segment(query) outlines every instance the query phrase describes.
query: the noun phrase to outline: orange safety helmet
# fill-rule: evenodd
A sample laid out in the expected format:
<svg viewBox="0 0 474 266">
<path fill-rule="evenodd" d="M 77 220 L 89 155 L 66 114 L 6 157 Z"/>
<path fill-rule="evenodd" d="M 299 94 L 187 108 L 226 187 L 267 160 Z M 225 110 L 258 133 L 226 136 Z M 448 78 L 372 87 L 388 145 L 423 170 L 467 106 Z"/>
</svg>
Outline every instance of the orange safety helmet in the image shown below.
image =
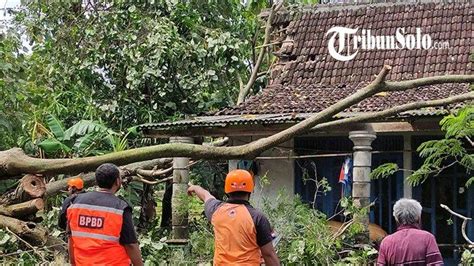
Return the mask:
<svg viewBox="0 0 474 266">
<path fill-rule="evenodd" d="M 229 172 L 226 177 L 225 182 L 225 193 L 230 193 L 239 191 L 252 193 L 254 188 L 254 184 L 252 175 L 247 171 L 245 170 L 240 169 L 236 169 Z"/>
<path fill-rule="evenodd" d="M 83 180 L 79 177 L 75 178 L 69 179 L 67 183 L 69 187 L 75 187 L 75 188 L 80 190 L 83 189 L 84 185 L 84 184 Z"/>
</svg>

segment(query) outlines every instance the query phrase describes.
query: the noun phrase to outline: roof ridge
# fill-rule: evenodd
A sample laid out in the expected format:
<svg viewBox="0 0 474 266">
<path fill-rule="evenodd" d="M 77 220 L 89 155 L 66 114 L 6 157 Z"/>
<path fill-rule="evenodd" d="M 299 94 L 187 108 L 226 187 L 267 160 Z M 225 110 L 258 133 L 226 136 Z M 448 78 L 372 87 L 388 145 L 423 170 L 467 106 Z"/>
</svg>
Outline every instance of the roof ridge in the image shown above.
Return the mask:
<svg viewBox="0 0 474 266">
<path fill-rule="evenodd" d="M 306 5 L 302 7 L 302 11 L 315 11 L 319 12 L 330 11 L 338 11 L 341 9 L 348 9 L 348 7 L 352 7 L 355 9 L 357 9 L 369 6 L 370 7 L 378 7 L 397 6 L 404 5 L 437 4 L 470 4 L 469 0 L 450 1 L 442 0 L 399 0 L 378 2 L 374 3 L 373 0 L 363 0 L 359 2 L 352 2 L 330 3 L 321 3 L 313 5 Z"/>
<path fill-rule="evenodd" d="M 379 7 L 400 6 L 409 5 L 442 4 L 469 4 L 472 2 L 469 0 L 458 0 L 454 1 L 440 0 L 392 0 L 394 1 L 387 0 L 382 2 L 378 2 L 374 3 L 373 0 L 364 0 L 356 2 L 347 2 L 325 3 L 312 4 L 300 6 L 301 5 L 292 5 L 282 8 L 277 14 L 283 14 L 291 12 L 315 12 L 315 13 L 332 11 L 349 10 L 355 10 L 366 7 Z M 259 14 L 260 18 L 266 18 L 269 14 L 270 9 L 266 9 Z"/>
</svg>

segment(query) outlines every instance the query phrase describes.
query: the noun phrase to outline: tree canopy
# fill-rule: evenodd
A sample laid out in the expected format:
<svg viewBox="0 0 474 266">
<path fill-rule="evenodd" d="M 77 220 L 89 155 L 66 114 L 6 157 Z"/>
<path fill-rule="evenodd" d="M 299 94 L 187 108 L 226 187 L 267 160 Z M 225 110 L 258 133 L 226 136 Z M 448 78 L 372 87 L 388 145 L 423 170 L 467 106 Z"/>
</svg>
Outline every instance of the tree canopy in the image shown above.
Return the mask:
<svg viewBox="0 0 474 266">
<path fill-rule="evenodd" d="M 0 69 L 0 109 L 5 110 L 0 116 L 0 131 L 21 132 L 21 134 L 9 134 L 9 138 L 0 141 L 0 149 L 28 142 L 31 136 L 27 130 L 44 121 L 47 114 L 54 115 L 68 127 L 82 119 L 105 121 L 106 125 L 119 130 L 141 123 L 160 121 L 215 110 L 236 101 L 239 88 L 239 78 L 246 80 L 255 57 L 253 47 L 258 40 L 259 25 L 256 16 L 266 5 L 267 1 L 251 1 L 245 4 L 237 0 L 222 0 L 208 1 L 205 6 L 199 1 L 167 1 L 138 3 L 123 1 L 86 1 L 85 5 L 75 1 L 55 2 L 31 1 L 22 9 L 16 11 L 13 23 L 9 30 L 1 36 L 0 55 L 4 63 Z"/>
</svg>

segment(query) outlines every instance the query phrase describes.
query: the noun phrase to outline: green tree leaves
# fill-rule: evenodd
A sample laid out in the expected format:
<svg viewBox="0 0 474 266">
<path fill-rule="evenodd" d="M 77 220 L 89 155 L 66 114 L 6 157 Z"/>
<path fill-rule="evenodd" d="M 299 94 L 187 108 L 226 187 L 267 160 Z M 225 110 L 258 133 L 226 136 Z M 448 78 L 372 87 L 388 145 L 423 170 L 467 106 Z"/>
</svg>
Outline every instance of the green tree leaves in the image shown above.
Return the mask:
<svg viewBox="0 0 474 266">
<path fill-rule="evenodd" d="M 253 34 L 259 30 L 255 17 L 267 3 L 261 0 L 244 4 L 237 0 L 212 0 L 203 5 L 202 1 L 160 1 L 137 3 L 118 1 L 90 1 L 83 5 L 78 2 L 29 2 L 28 7 L 15 16 L 15 27 L 0 43 L 0 56 L 6 62 L 0 66 L 0 108 L 12 111 L 6 119 L 12 123 L 14 130 L 21 131 L 22 124 L 31 129 L 36 117 L 41 121 L 48 112 L 69 125 L 81 120 L 93 120 L 106 121 L 107 126 L 120 129 L 147 122 L 155 122 L 181 117 L 186 114 L 197 114 L 219 109 L 232 103 L 236 98 L 239 87 L 238 76 L 245 80 L 250 70 Z M 21 52 L 27 44 L 20 40 L 25 37 L 32 46 L 31 53 Z M 14 138 L 9 143 L 4 146 L 14 146 Z"/>
<path fill-rule="evenodd" d="M 433 140 L 422 143 L 417 150 L 424 161 L 421 167 L 408 177 L 409 182 L 413 185 L 417 185 L 425 181 L 430 175 L 436 175 L 445 169 L 456 164 L 463 166 L 468 174 L 474 170 L 474 156 L 471 152 L 473 147 L 470 139 L 474 136 L 474 106 L 470 105 L 459 110 L 456 114 L 452 114 L 445 117 L 440 123 L 442 129 L 445 133 L 445 138 L 440 140 Z M 466 186 L 470 185 L 474 180 L 472 177 L 467 181 Z M 467 149 L 468 145 L 471 149 Z"/>
<path fill-rule="evenodd" d="M 386 163 L 379 166 L 373 170 L 372 171 L 370 174 L 370 178 L 372 179 L 376 179 L 388 177 L 392 175 L 399 170 L 400 170 L 397 164 L 393 163 Z"/>
</svg>

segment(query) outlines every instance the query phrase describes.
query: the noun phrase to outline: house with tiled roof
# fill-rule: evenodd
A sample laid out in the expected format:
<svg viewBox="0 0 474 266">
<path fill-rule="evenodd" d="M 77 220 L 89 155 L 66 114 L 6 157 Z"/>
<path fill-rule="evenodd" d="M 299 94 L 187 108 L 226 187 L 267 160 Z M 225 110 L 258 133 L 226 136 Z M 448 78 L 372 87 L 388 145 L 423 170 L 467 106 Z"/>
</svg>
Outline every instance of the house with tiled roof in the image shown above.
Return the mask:
<svg viewBox="0 0 474 266">
<path fill-rule="evenodd" d="M 239 105 L 229 107 L 210 115 L 200 116 L 180 121 L 141 125 L 141 130 L 148 136 L 159 138 L 178 137 L 229 136 L 231 145 L 244 144 L 280 131 L 291 126 L 345 98 L 372 81 L 385 64 L 393 66 L 386 80 L 404 80 L 450 74 L 472 74 L 473 32 L 473 8 L 470 2 L 414 2 L 396 3 L 320 5 L 292 10 L 280 10 L 273 21 L 273 43 L 279 43 L 272 49 L 278 60 L 271 68 L 268 87 Z M 450 169 L 414 188 L 403 180 L 422 163 L 415 150 L 424 141 L 443 137 L 439 125 L 440 118 L 465 104 L 461 103 L 404 112 L 396 116 L 321 130 L 314 130 L 265 152 L 252 162 L 258 170 L 257 176 L 267 175 L 271 184 L 257 191 L 267 196 L 275 196 L 280 189 L 289 194 L 299 194 L 306 202 L 311 202 L 317 186 L 306 178 L 320 180 L 325 177 L 333 189 L 318 196 L 314 206 L 330 216 L 336 215 L 343 188 L 339 180 L 340 170 L 346 158 L 353 153 L 354 144 L 349 137 L 352 132 L 364 131 L 376 136 L 372 143 L 372 168 L 387 162 L 393 162 L 406 171 L 397 173 L 385 179 L 371 181 L 370 198 L 375 204 L 370 213 L 370 220 L 391 234 L 397 227 L 391 213 L 394 202 L 401 197 L 417 198 L 423 204 L 423 227 L 435 234 L 444 257 L 457 260 L 464 244 L 460 231 L 460 221 L 454 220 L 451 226 L 445 222 L 451 217 L 439 207 L 440 202 L 450 206 L 457 212 L 474 217 L 474 187 L 463 188 L 468 176 L 459 166 Z M 335 115 L 337 119 L 375 112 L 410 102 L 439 99 L 461 94 L 470 91 L 469 84 L 446 84 L 427 86 L 400 92 L 379 93 Z M 474 227 L 469 224 L 467 233 L 474 237 Z M 249 162 L 230 161 L 230 167 Z"/>
</svg>

